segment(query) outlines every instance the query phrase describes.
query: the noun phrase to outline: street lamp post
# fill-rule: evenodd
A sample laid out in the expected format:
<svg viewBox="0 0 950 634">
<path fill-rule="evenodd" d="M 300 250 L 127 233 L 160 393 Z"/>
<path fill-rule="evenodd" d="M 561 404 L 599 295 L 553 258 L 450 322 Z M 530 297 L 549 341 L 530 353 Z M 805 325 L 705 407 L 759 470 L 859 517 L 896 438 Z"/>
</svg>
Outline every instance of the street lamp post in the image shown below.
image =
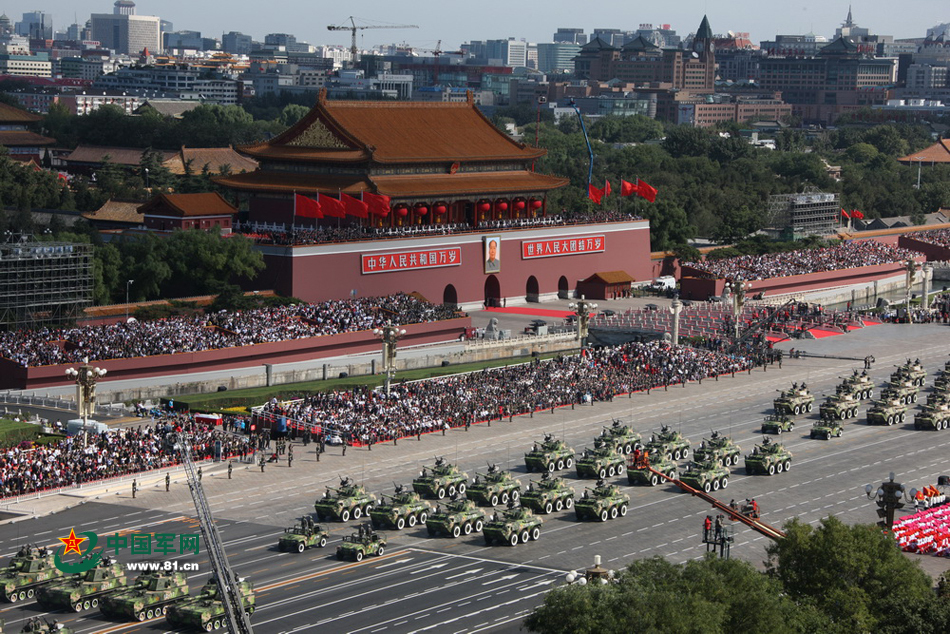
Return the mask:
<svg viewBox="0 0 950 634">
<path fill-rule="evenodd" d="M 917 269 L 918 271 L 919 266 L 913 259 L 907 259 L 905 266 L 906 278 L 905 297 L 905 303 L 907 319 L 908 324 L 913 323 L 913 320 L 910 303 L 911 297 L 911 290 L 915 280 Z"/>
<path fill-rule="evenodd" d="M 605 585 L 615 579 L 615 571 L 601 567 L 601 555 L 595 555 L 594 560 L 594 566 L 583 571 L 573 571 L 569 572 L 564 576 L 568 584 L 577 584 L 582 586 L 591 583 L 598 583 Z"/>
<path fill-rule="evenodd" d="M 146 189 L 149 189 L 149 169 L 144 167 L 145 185 Z"/>
<path fill-rule="evenodd" d="M 732 295 L 733 301 L 734 333 L 735 340 L 738 340 L 740 335 L 740 316 L 746 300 L 746 292 L 752 288 L 751 283 L 745 281 L 740 278 L 736 278 L 726 282 L 725 287 Z"/>
<path fill-rule="evenodd" d="M 679 333 L 679 324 L 680 314 L 683 304 L 676 295 L 672 301 L 671 309 L 670 309 L 673 316 L 672 335 L 672 345 L 678 345 Z"/>
<path fill-rule="evenodd" d="M 397 344 L 398 339 L 405 334 L 407 330 L 388 324 L 380 328 L 373 329 L 374 334 L 381 339 L 383 344 L 382 355 L 384 370 L 386 372 L 385 389 L 387 397 L 390 395 L 391 381 L 395 363 Z"/>
<path fill-rule="evenodd" d="M 916 156 L 911 159 L 912 161 L 916 160 L 918 163 L 918 173 L 916 187 L 917 190 L 920 190 L 921 184 L 921 172 L 922 162 L 925 158 L 922 156 Z"/>
<path fill-rule="evenodd" d="M 129 315 L 130 291 L 130 285 L 135 281 L 131 279 L 127 280 L 126 287 L 126 313 L 125 318 L 128 323 Z"/>
<path fill-rule="evenodd" d="M 582 294 L 580 300 L 573 302 L 568 305 L 569 309 L 575 312 L 578 324 L 577 337 L 580 343 L 582 349 L 586 349 L 589 332 L 589 320 L 591 316 L 591 312 L 598 308 L 597 304 L 585 300 Z"/>
<path fill-rule="evenodd" d="M 84 426 L 95 411 L 95 389 L 97 381 L 107 374 L 107 370 L 89 365 L 88 358 L 83 358 L 83 364 L 78 368 L 67 368 L 65 372 L 66 376 L 74 380 L 77 386 L 77 398 L 78 412 Z"/>
<path fill-rule="evenodd" d="M 903 501 L 907 493 L 903 485 L 895 480 L 895 473 L 890 471 L 888 481 L 883 482 L 875 492 L 873 485 L 869 484 L 864 488 L 867 498 L 875 501 L 878 507 L 877 514 L 883 521 L 881 522 L 886 530 L 891 530 L 894 522 L 894 512 L 904 506 Z M 917 489 L 911 489 L 909 493 L 909 500 L 913 500 L 917 493 Z"/>
</svg>

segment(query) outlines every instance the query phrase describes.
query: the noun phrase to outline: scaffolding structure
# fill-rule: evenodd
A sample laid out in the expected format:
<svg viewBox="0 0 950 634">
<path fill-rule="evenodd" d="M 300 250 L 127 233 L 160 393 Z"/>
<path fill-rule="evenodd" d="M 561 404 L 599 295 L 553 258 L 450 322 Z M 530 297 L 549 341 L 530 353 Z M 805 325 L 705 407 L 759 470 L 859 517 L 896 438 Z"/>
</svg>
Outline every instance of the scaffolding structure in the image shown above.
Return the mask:
<svg viewBox="0 0 950 634">
<path fill-rule="evenodd" d="M 802 193 L 773 195 L 769 199 L 768 219 L 764 231 L 772 237 L 785 240 L 795 240 L 809 236 L 826 236 L 834 233 L 838 220 L 840 211 L 839 194 L 821 192 L 812 187 Z"/>
<path fill-rule="evenodd" d="M 25 235 L 13 235 L 0 244 L 0 330 L 26 329 L 65 324 L 75 321 L 92 302 L 93 292 L 93 246 L 84 243 L 44 242 L 36 241 Z"/>
</svg>

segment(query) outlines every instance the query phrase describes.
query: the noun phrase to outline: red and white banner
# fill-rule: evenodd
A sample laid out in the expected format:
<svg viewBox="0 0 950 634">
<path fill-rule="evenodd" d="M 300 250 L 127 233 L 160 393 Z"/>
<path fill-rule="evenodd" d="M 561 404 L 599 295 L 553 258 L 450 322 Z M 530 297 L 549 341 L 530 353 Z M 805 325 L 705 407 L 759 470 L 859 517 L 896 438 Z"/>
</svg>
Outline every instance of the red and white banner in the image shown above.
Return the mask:
<svg viewBox="0 0 950 634">
<path fill-rule="evenodd" d="M 534 240 L 522 241 L 522 259 L 542 258 L 600 252 L 605 252 L 605 235 L 596 235 L 595 236 L 573 237 L 554 239 Z"/>
<path fill-rule="evenodd" d="M 393 272 L 419 269 L 461 266 L 461 247 L 450 247 L 448 248 L 439 248 L 367 255 L 361 255 L 362 274 Z"/>
</svg>

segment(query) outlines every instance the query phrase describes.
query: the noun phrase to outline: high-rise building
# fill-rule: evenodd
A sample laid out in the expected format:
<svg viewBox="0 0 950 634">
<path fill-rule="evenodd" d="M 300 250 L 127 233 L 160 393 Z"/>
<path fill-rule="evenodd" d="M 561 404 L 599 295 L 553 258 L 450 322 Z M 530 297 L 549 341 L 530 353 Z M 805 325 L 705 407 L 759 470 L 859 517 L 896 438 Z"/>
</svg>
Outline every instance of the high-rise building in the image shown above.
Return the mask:
<svg viewBox="0 0 950 634">
<path fill-rule="evenodd" d="M 252 36 L 232 31 L 222 36 L 222 49 L 226 52 L 236 55 L 247 55 L 251 52 L 253 44 Z"/>
<path fill-rule="evenodd" d="M 582 45 L 587 43 L 587 37 L 582 28 L 565 28 L 561 27 L 557 31 L 552 38 L 554 43 L 564 43 Z"/>
<path fill-rule="evenodd" d="M 134 13 L 134 3 L 130 0 L 116 0 L 113 14 L 92 14 L 92 38 L 101 42 L 102 46 L 120 54 L 137 55 L 147 49 L 154 54 L 162 49 L 161 32 L 161 18 L 153 16 L 141 16 Z"/>
<path fill-rule="evenodd" d="M 574 68 L 574 57 L 581 51 L 581 46 L 578 44 L 563 42 L 556 42 L 552 43 L 537 43 L 538 59 L 538 70 L 544 73 L 565 72 L 573 72 Z"/>
<path fill-rule="evenodd" d="M 15 28 L 16 34 L 33 39 L 53 39 L 53 24 L 51 15 L 41 11 L 23 12 L 23 20 L 16 23 Z"/>
</svg>

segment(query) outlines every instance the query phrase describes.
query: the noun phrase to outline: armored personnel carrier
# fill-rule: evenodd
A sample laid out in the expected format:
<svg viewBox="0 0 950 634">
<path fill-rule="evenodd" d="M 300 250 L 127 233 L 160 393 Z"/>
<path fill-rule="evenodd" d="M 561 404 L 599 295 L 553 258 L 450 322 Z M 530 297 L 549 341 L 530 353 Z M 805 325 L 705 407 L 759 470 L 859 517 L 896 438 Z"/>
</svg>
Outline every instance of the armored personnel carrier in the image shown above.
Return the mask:
<svg viewBox="0 0 950 634">
<path fill-rule="evenodd" d="M 929 393 L 925 405 L 932 407 L 946 404 L 950 404 L 950 392 L 942 391 L 936 391 Z"/>
<path fill-rule="evenodd" d="M 897 400 L 903 404 L 907 404 L 917 402 L 920 388 L 908 380 L 904 380 L 897 382 L 891 382 L 887 384 L 881 392 L 880 396 L 881 400 Z"/>
<path fill-rule="evenodd" d="M 556 438 L 550 434 L 545 434 L 544 440 L 540 443 L 535 443 L 531 451 L 525 454 L 525 463 L 527 471 L 547 471 L 552 472 L 556 470 L 569 469 L 574 467 L 575 451 L 562 440 Z"/>
<path fill-rule="evenodd" d="M 913 362 L 908 358 L 906 362 L 895 370 L 891 376 L 891 381 L 909 381 L 916 386 L 923 386 L 926 380 L 927 373 L 921 364 L 919 359 L 915 359 Z"/>
<path fill-rule="evenodd" d="M 467 498 L 481 505 L 495 506 L 500 502 L 506 505 L 509 499 L 516 501 L 519 499 L 521 486 L 519 481 L 512 477 L 511 473 L 500 469 L 495 464 L 490 464 L 487 472 L 483 474 L 477 472 L 474 480 L 466 492 Z"/>
<path fill-rule="evenodd" d="M 705 438 L 694 452 L 693 459 L 698 463 L 705 462 L 711 460 L 728 467 L 738 463 L 741 456 L 741 447 L 733 441 L 730 437 L 722 435 L 717 431 L 713 431 L 710 438 Z"/>
<path fill-rule="evenodd" d="M 822 439 L 829 440 L 833 437 L 840 437 L 843 430 L 841 420 L 828 414 L 822 416 L 820 420 L 814 423 L 810 431 L 810 438 L 815 439 Z"/>
<path fill-rule="evenodd" d="M 601 446 L 608 446 L 617 452 L 623 454 L 629 454 L 636 449 L 640 449 L 643 447 L 641 435 L 620 420 L 614 420 L 610 427 L 604 427 L 600 435 L 596 437 L 594 442 L 595 448 Z"/>
<path fill-rule="evenodd" d="M 303 553 L 307 548 L 317 547 L 324 548 L 327 543 L 329 532 L 326 528 L 314 523 L 311 517 L 305 515 L 298 524 L 285 529 L 283 535 L 279 538 L 278 549 L 282 552 L 294 552 Z"/>
<path fill-rule="evenodd" d="M 797 415 L 806 412 L 812 411 L 813 405 L 815 399 L 808 389 L 804 381 L 800 387 L 795 382 L 789 390 L 781 391 L 780 396 L 774 400 L 773 405 L 776 414 Z"/>
<path fill-rule="evenodd" d="M 186 575 L 180 572 L 159 571 L 143 573 L 136 578 L 132 585 L 125 590 L 116 594 L 103 596 L 100 607 L 103 615 L 109 618 L 144 621 L 165 614 L 169 606 L 189 598 L 189 588 Z"/>
<path fill-rule="evenodd" d="M 395 492 L 393 496 L 383 496 L 383 501 L 372 510 L 370 516 L 374 528 L 393 528 L 401 531 L 405 526 L 414 527 L 417 523 L 425 525 L 429 516 L 434 510 L 431 504 L 421 499 L 420 495 L 413 491 L 405 489 L 402 485 L 395 485 Z"/>
<path fill-rule="evenodd" d="M 31 544 L 20 548 L 7 567 L 0 571 L 0 597 L 5 601 L 14 602 L 33 598 L 37 590 L 44 585 L 63 579 L 65 575 L 54 565 L 54 553 L 44 547 L 41 548 Z"/>
<path fill-rule="evenodd" d="M 577 520 L 598 520 L 605 523 L 608 519 L 615 519 L 619 516 L 626 516 L 630 500 L 630 496 L 622 492 L 617 485 L 609 485 L 603 480 L 599 480 L 593 489 L 586 489 L 583 496 L 577 500 L 574 508 Z"/>
<path fill-rule="evenodd" d="M 22 633 L 49 634 L 72 634 L 73 630 L 67 627 L 55 620 L 50 621 L 44 617 L 31 617 L 20 631 Z M 1 627 L 3 622 L 0 622 Z"/>
<path fill-rule="evenodd" d="M 792 453 L 779 443 L 773 442 L 766 437 L 761 444 L 755 446 L 752 453 L 745 456 L 746 475 L 763 474 L 773 475 L 790 469 L 791 465 Z"/>
<path fill-rule="evenodd" d="M 105 595 L 119 592 L 127 588 L 127 580 L 124 566 L 116 562 L 112 557 L 104 556 L 96 566 L 82 573 L 77 574 L 53 584 L 42 587 L 37 594 L 38 605 L 45 610 L 73 610 L 77 612 L 99 607 L 100 602 Z"/>
<path fill-rule="evenodd" d="M 660 432 L 652 436 L 650 440 L 645 447 L 645 451 L 650 455 L 663 455 L 669 460 L 678 460 L 682 458 L 688 458 L 690 454 L 690 442 L 680 432 L 673 430 L 669 425 L 663 425 Z"/>
<path fill-rule="evenodd" d="M 509 502 L 509 507 L 500 515 L 496 514 L 485 524 L 482 531 L 486 544 L 490 546 L 494 544 L 507 544 L 515 547 L 519 542 L 524 543 L 530 540 L 537 540 L 540 536 L 540 528 L 543 523 L 543 519 L 535 515 L 528 509 Z"/>
<path fill-rule="evenodd" d="M 896 398 L 891 398 L 887 400 L 883 400 L 884 395 L 886 394 L 882 393 L 882 400 L 875 401 L 871 405 L 867 413 L 867 420 L 868 424 L 893 425 L 897 423 L 903 423 L 906 419 L 906 405 Z"/>
<path fill-rule="evenodd" d="M 853 370 L 852 376 L 843 377 L 842 381 L 836 388 L 836 394 L 844 396 L 849 396 L 854 400 L 862 400 L 871 398 L 873 392 L 874 384 L 871 378 L 867 374 L 866 370 L 859 374 L 857 370 Z"/>
<path fill-rule="evenodd" d="M 349 478 L 343 477 L 340 481 L 340 486 L 335 489 L 328 486 L 323 498 L 316 501 L 314 506 L 318 520 L 322 521 L 331 519 L 346 522 L 351 518 L 358 519 L 370 513 L 374 507 L 377 500 L 375 495 L 367 493 L 362 485 L 355 484 Z"/>
<path fill-rule="evenodd" d="M 575 490 L 567 485 L 561 477 L 553 477 L 545 473 L 539 481 L 531 481 L 527 489 L 521 497 L 521 504 L 535 512 L 549 514 L 553 511 L 560 511 L 565 508 L 570 509 L 574 506 Z"/>
<path fill-rule="evenodd" d="M 794 421 L 790 419 L 784 414 L 770 414 L 765 416 L 761 428 L 761 433 L 766 434 L 766 433 L 781 434 L 785 432 L 790 432 L 794 430 L 795 425 Z"/>
<path fill-rule="evenodd" d="M 208 632 L 228 627 L 226 614 L 223 602 L 223 598 L 219 592 L 216 578 L 212 577 L 205 585 L 196 597 L 168 607 L 166 618 L 171 627 L 177 629 L 200 629 Z M 247 614 L 253 614 L 256 608 L 256 598 L 253 585 L 242 578 L 238 580 L 237 589 L 240 595 L 244 609 Z"/>
<path fill-rule="evenodd" d="M 458 537 L 463 534 L 468 535 L 474 531 L 481 532 L 487 515 L 485 511 L 477 506 L 473 500 L 457 497 L 447 503 L 444 509 L 440 505 L 435 512 L 429 519 L 426 525 L 429 536 L 444 535 Z"/>
<path fill-rule="evenodd" d="M 604 478 L 624 473 L 625 459 L 623 455 L 619 454 L 609 446 L 606 445 L 592 449 L 585 449 L 584 454 L 577 460 L 576 471 L 579 478 L 590 477 Z"/>
<path fill-rule="evenodd" d="M 354 560 L 358 562 L 363 560 L 365 556 L 370 555 L 383 556 L 387 542 L 385 538 L 374 531 L 370 525 L 360 525 L 357 532 L 343 538 L 343 542 L 337 547 L 336 555 L 338 560 Z"/>
<path fill-rule="evenodd" d="M 672 461 L 667 459 L 665 455 L 658 455 L 650 456 L 643 454 L 629 460 L 627 472 L 628 483 L 632 485 L 644 485 L 655 486 L 664 480 L 650 469 L 660 473 L 671 479 L 677 479 L 677 465 Z"/>
<path fill-rule="evenodd" d="M 443 457 L 437 457 L 435 464 L 431 468 L 423 467 L 419 477 L 415 478 L 412 483 L 413 489 L 422 496 L 430 498 L 443 499 L 448 495 L 452 497 L 455 493 L 464 494 L 467 487 L 468 477 L 467 473 L 460 471 L 457 466 L 447 463 Z"/>
<path fill-rule="evenodd" d="M 916 413 L 914 424 L 916 430 L 931 430 L 938 431 L 950 427 L 950 405 L 946 403 L 934 406 L 928 406 Z"/>
<path fill-rule="evenodd" d="M 729 472 L 728 468 L 715 461 L 710 460 L 703 462 L 692 461 L 679 477 L 680 481 L 694 488 L 705 492 L 716 491 L 727 488 L 729 483 Z"/>
<path fill-rule="evenodd" d="M 849 418 L 856 418 L 858 413 L 859 403 L 851 395 L 839 392 L 832 396 L 826 396 L 819 408 L 819 414 L 823 418 L 843 420 Z"/>
</svg>

